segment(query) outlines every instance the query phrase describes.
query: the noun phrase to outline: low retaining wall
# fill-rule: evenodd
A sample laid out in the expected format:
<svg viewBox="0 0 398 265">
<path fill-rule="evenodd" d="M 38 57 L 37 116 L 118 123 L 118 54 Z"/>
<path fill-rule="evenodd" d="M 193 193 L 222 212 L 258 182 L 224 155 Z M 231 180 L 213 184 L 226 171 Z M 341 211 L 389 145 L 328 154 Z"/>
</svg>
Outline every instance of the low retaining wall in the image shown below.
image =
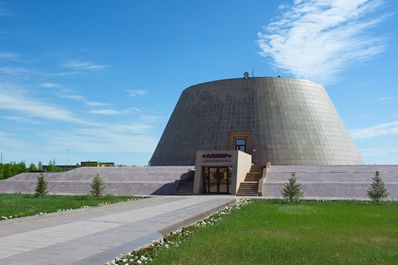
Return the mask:
<svg viewBox="0 0 398 265">
<path fill-rule="evenodd" d="M 351 199 L 368 200 L 367 192 L 374 176 L 376 171 L 378 171 L 390 193 L 388 200 L 398 200 L 398 165 L 369 165 L 347 166 L 276 166 L 272 165 L 263 184 L 263 196 L 267 198 L 281 198 L 281 191 L 284 185 L 294 171 L 298 183 L 301 184 L 303 193 L 305 199 Z"/>
<path fill-rule="evenodd" d="M 175 180 L 182 179 L 190 176 L 186 173 L 194 167 L 183 166 L 185 167 L 134 167 L 112 168 L 98 168 L 84 167 L 65 172 L 53 173 L 43 173 L 48 183 L 48 190 L 50 194 L 90 194 L 90 185 L 93 177 L 97 174 L 104 180 L 106 187 L 105 193 L 119 195 L 167 195 L 172 194 L 175 184 Z M 37 183 L 37 178 L 40 173 L 22 173 L 6 180 L 0 182 L 0 193 L 34 193 Z"/>
</svg>

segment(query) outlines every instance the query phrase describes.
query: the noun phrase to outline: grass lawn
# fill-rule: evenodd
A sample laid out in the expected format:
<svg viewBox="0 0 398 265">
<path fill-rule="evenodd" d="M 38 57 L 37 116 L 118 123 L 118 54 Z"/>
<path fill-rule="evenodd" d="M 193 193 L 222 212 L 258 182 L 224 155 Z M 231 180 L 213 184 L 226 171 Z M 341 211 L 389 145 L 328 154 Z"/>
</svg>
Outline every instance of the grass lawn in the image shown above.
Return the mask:
<svg viewBox="0 0 398 265">
<path fill-rule="evenodd" d="M 43 213 L 55 212 L 62 209 L 73 209 L 80 208 L 83 206 L 94 206 L 103 203 L 114 203 L 134 198 L 130 196 L 107 196 L 96 198 L 88 195 L 80 196 L 63 196 L 53 195 L 40 198 L 36 198 L 32 195 L 22 194 L 0 194 L 0 220 L 4 219 L 3 216 L 9 218 L 10 216 L 15 217 L 16 214 L 17 217 L 28 216 Z"/>
<path fill-rule="evenodd" d="M 225 217 L 214 225 L 200 229 L 179 246 L 161 250 L 151 264 L 265 264 L 301 264 L 306 265 L 315 264 L 319 265 L 332 264 L 398 264 L 398 203 L 385 203 L 378 205 L 360 202 L 304 202 L 295 205 L 291 205 L 281 202 L 263 201 L 259 200 Z"/>
</svg>

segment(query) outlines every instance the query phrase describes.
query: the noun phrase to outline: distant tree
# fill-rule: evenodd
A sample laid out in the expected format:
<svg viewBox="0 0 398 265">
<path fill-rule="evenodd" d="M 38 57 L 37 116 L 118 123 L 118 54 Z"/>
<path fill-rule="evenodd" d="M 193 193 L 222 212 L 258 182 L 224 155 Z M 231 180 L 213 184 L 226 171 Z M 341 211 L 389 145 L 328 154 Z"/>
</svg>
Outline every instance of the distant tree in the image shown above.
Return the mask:
<svg viewBox="0 0 398 265">
<path fill-rule="evenodd" d="M 27 171 L 27 169 L 26 165 L 24 161 L 19 162 L 21 163 L 16 164 L 16 168 L 15 169 L 17 174 L 22 173 Z"/>
<path fill-rule="evenodd" d="M 37 167 L 38 171 L 42 172 L 43 170 L 42 162 L 40 160 Z"/>
<path fill-rule="evenodd" d="M 60 167 L 56 166 L 56 163 L 55 158 L 54 160 L 50 160 L 47 167 L 46 171 L 49 172 L 58 172 L 65 171 Z"/>
<path fill-rule="evenodd" d="M 35 164 L 33 163 L 31 163 L 29 167 L 29 172 L 36 172 L 37 170 L 37 168 Z"/>
<path fill-rule="evenodd" d="M 303 195 L 302 191 L 301 190 L 301 185 L 297 183 L 296 176 L 295 178 L 295 173 L 292 173 L 290 178 L 289 178 L 287 184 L 286 182 L 281 192 L 281 195 L 289 202 L 298 202 Z"/>
<path fill-rule="evenodd" d="M 91 185 L 91 194 L 95 197 L 99 197 L 103 195 L 105 190 L 105 184 L 104 182 L 99 175 L 98 173 L 93 179 Z"/>
<path fill-rule="evenodd" d="M 380 176 L 379 171 L 376 171 L 371 184 L 368 190 L 368 197 L 373 201 L 377 203 L 381 200 L 385 199 L 389 194 L 386 187 L 385 188 L 384 182 Z"/>
<path fill-rule="evenodd" d="M 0 180 L 1 180 L 5 178 L 4 175 L 4 168 L 3 164 L 0 164 Z"/>
<path fill-rule="evenodd" d="M 37 186 L 35 191 L 35 197 L 43 197 L 47 195 L 48 193 L 47 186 L 47 182 L 44 177 L 43 174 L 40 174 L 39 178 L 38 176 Z"/>
</svg>

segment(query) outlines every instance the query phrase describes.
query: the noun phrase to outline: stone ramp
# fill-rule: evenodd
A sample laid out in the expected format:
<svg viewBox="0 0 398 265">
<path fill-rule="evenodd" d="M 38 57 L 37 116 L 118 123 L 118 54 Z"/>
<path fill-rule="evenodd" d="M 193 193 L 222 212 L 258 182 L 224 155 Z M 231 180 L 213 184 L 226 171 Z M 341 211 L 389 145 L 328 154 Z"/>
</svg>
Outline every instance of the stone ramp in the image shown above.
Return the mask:
<svg viewBox="0 0 398 265">
<path fill-rule="evenodd" d="M 43 173 L 48 183 L 48 189 L 50 194 L 88 194 L 90 191 L 90 185 L 93 177 L 97 174 L 105 181 L 107 194 L 124 195 L 171 195 L 175 187 L 175 180 L 181 180 L 189 177 L 188 171 L 194 168 L 191 166 L 160 166 L 158 167 L 110 167 L 106 168 L 94 167 L 82 167 L 65 172 L 49 173 Z M 33 193 L 36 188 L 38 173 L 22 173 L 6 180 L 0 182 L 0 193 Z"/>
<path fill-rule="evenodd" d="M 281 190 L 284 184 L 285 184 L 293 171 L 295 173 L 297 180 L 302 186 L 302 190 L 306 199 L 359 199 L 361 200 L 368 199 L 367 194 L 368 189 L 375 171 L 379 171 L 381 176 L 390 192 L 389 199 L 398 200 L 398 165 L 379 165 L 335 166 L 278 166 L 272 165 L 263 184 L 263 196 L 267 198 L 280 198 Z"/>
<path fill-rule="evenodd" d="M 102 264 L 115 258 L 122 253 L 127 253 L 150 243 L 154 240 L 158 240 L 164 235 L 170 232 L 193 223 L 234 202 L 235 198 L 231 196 L 191 196 L 185 197 L 167 196 L 157 197 L 98 207 L 91 207 L 68 212 L 48 214 L 43 216 L 36 216 L 4 221 L 0 221 L 0 264 L 17 265 L 48 265 L 52 264 L 73 265 L 83 265 Z"/>
</svg>

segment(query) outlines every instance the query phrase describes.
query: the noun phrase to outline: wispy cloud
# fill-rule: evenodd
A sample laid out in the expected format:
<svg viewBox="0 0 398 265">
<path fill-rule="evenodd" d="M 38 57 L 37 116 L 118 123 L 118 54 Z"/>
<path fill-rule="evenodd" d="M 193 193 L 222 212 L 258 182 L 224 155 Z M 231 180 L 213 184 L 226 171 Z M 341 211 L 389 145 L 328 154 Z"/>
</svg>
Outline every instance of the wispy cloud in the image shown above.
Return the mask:
<svg viewBox="0 0 398 265">
<path fill-rule="evenodd" d="M 142 96 L 147 94 L 148 92 L 147 90 L 139 89 L 127 89 L 126 91 L 129 95 L 133 97 L 138 96 Z"/>
<path fill-rule="evenodd" d="M 59 72 L 47 72 L 39 70 L 24 67 L 16 66 L 3 66 L 1 67 L 0 68 L 0 75 L 9 76 L 21 76 L 25 77 L 23 78 L 36 76 L 47 77 L 67 76 L 76 75 L 80 74 L 81 73 L 77 71 Z"/>
<path fill-rule="evenodd" d="M 165 119 L 166 118 L 165 116 L 155 115 L 144 115 L 140 117 L 141 120 L 150 122 L 154 122 Z"/>
<path fill-rule="evenodd" d="M 141 111 L 139 108 L 130 108 L 123 110 L 111 109 L 107 108 L 109 109 L 96 109 L 88 111 L 88 113 L 98 115 L 112 116 L 117 115 L 127 114 L 136 112 Z"/>
<path fill-rule="evenodd" d="M 26 143 L 23 141 L 14 137 L 10 134 L 5 132 L 0 131 L 0 147 L 5 147 L 18 148 L 22 148 L 26 146 Z"/>
<path fill-rule="evenodd" d="M 20 55 L 15 53 L 10 52 L 0 51 L 0 61 L 9 61 L 18 60 L 20 57 Z"/>
<path fill-rule="evenodd" d="M 22 113 L 29 117 L 35 117 L 72 123 L 83 123 L 85 122 L 71 112 L 58 106 L 42 101 L 37 100 L 30 96 L 26 95 L 25 91 L 14 85 L 5 83 L 0 83 L 0 109 L 3 109 L 17 112 Z"/>
<path fill-rule="evenodd" d="M 398 121 L 391 121 L 393 122 L 384 123 L 376 125 L 371 127 L 353 130 L 352 129 L 351 134 L 352 138 L 356 139 L 367 138 L 375 137 L 387 135 L 398 134 Z"/>
<path fill-rule="evenodd" d="M 352 63 L 370 60 L 382 52 L 385 48 L 385 38 L 373 34 L 368 30 L 379 24 L 388 15 L 384 14 L 377 16 L 376 12 L 384 2 L 383 0 L 338 0 L 320 1 L 316 0 L 302 1 L 296 0 L 292 6 L 280 5 L 281 15 L 264 27 L 263 32 L 258 33 L 258 42 L 262 56 L 269 58 L 275 66 L 296 76 L 324 82 L 331 81 L 339 72 Z"/>
<path fill-rule="evenodd" d="M 6 8 L 2 2 L 0 2 L 0 17 L 9 16 L 11 15 L 11 12 Z"/>
<path fill-rule="evenodd" d="M 67 99 L 79 102 L 91 107 L 97 107 L 110 105 L 109 103 L 94 101 L 90 100 L 83 96 L 78 94 L 76 94 L 71 91 L 67 89 L 62 89 L 64 90 L 59 91 L 56 95 L 61 98 Z"/>
<path fill-rule="evenodd" d="M 390 101 L 398 99 L 398 97 L 393 97 L 389 96 L 387 97 L 383 97 L 377 98 L 377 101 Z"/>
<path fill-rule="evenodd" d="M 396 147 L 378 147 L 374 148 L 360 149 L 362 155 L 369 156 L 380 156 L 387 155 L 385 156 L 398 154 L 398 148 Z"/>
<path fill-rule="evenodd" d="M 60 84 L 52 83 L 42 83 L 41 82 L 40 87 L 45 88 L 51 89 L 54 88 L 60 88 L 61 86 Z"/>
<path fill-rule="evenodd" d="M 53 145 L 60 149 L 71 149 L 75 152 L 115 153 L 119 154 L 124 152 L 128 153 L 135 152 L 152 152 L 157 144 L 158 138 L 151 135 L 152 126 L 147 125 L 142 123 L 138 124 L 133 123 L 131 124 L 122 124 L 109 126 L 109 124 L 103 125 L 102 127 L 79 129 L 67 132 L 57 131 L 50 131 L 45 133 L 45 137 L 49 142 L 49 146 Z"/>
<path fill-rule="evenodd" d="M 62 65 L 65 67 L 70 68 L 74 70 L 89 70 L 96 71 L 105 69 L 108 66 L 106 65 L 102 65 L 87 61 L 80 61 L 74 60 L 76 61 L 71 61 Z"/>
<path fill-rule="evenodd" d="M 43 122 L 35 119 L 23 117 L 17 116 L 0 116 L 0 119 L 11 120 L 11 121 L 15 121 L 23 123 L 34 124 L 43 124 Z"/>
</svg>

